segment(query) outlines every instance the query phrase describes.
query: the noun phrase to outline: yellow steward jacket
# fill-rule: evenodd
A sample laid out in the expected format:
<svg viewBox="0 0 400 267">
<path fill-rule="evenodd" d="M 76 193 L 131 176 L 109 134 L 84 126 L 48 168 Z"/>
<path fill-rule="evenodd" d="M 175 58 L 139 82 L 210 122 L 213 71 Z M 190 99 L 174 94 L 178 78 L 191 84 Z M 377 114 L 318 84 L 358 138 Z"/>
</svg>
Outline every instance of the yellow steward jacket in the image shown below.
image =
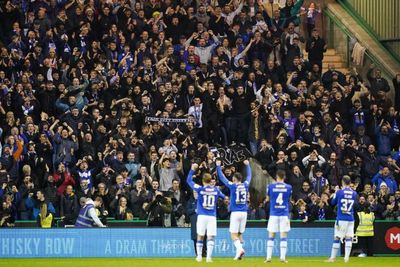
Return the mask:
<svg viewBox="0 0 400 267">
<path fill-rule="evenodd" d="M 363 237 L 374 236 L 374 230 L 373 223 L 375 218 L 373 213 L 358 212 L 359 220 L 359 224 L 356 233 L 357 236 Z"/>
<path fill-rule="evenodd" d="M 42 219 L 40 214 L 39 213 L 41 227 L 44 228 L 51 228 L 53 219 L 53 216 L 50 212 L 49 215 L 47 217 L 43 218 Z"/>
</svg>

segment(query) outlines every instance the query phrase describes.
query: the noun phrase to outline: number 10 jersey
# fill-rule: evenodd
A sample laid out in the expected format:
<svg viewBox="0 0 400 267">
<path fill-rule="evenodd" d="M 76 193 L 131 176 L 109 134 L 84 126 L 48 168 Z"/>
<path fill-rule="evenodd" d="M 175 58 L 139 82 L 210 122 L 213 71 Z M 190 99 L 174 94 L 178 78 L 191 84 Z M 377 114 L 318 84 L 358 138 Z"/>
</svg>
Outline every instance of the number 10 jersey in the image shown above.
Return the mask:
<svg viewBox="0 0 400 267">
<path fill-rule="evenodd" d="M 190 170 L 187 179 L 188 184 L 192 189 L 198 193 L 197 206 L 197 215 L 203 215 L 212 216 L 216 217 L 217 202 L 218 198 L 224 198 L 225 196 L 217 187 L 209 185 L 205 186 L 202 186 L 194 183 L 192 179 L 194 172 L 193 170 Z"/>
</svg>

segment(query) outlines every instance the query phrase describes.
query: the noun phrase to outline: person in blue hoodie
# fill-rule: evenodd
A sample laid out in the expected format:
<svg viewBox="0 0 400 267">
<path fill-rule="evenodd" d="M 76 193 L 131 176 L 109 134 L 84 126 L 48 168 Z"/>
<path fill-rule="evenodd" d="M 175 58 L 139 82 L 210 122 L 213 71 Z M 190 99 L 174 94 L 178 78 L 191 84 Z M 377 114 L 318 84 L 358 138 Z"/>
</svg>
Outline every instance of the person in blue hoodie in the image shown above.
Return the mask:
<svg viewBox="0 0 400 267">
<path fill-rule="evenodd" d="M 129 177 L 132 180 L 136 179 L 139 170 L 141 166 L 141 164 L 135 160 L 135 153 L 131 152 L 127 154 L 127 161 L 125 164 L 125 168 L 127 169 Z"/>
<path fill-rule="evenodd" d="M 380 127 L 376 127 L 375 132 L 377 140 L 378 154 L 379 155 L 384 156 L 388 156 L 391 154 L 393 137 L 395 136 L 395 132 L 393 130 L 391 126 L 388 122 L 384 123 L 383 120 L 382 120 L 379 126 Z"/>
<path fill-rule="evenodd" d="M 395 161 L 398 166 L 400 165 L 400 146 L 399 149 L 392 157 L 394 161 Z"/>
<path fill-rule="evenodd" d="M 384 182 L 385 182 L 389 190 L 389 193 L 393 194 L 394 193 L 397 191 L 397 184 L 395 180 L 391 174 L 389 169 L 388 167 L 384 167 L 373 177 L 372 182 L 376 187 L 378 191 L 380 187 L 380 185 Z"/>
<path fill-rule="evenodd" d="M 56 212 L 55 209 L 53 205 L 50 201 L 46 200 L 44 193 L 40 190 L 36 190 L 36 198 L 37 199 L 33 198 L 33 192 L 29 193 L 28 197 L 25 201 L 25 204 L 27 208 L 32 210 L 32 219 L 36 220 L 41 223 L 38 224 L 42 227 L 46 226 L 42 225 L 45 220 L 44 216 L 48 217 L 51 213 L 51 215 L 53 219 Z M 41 213 L 43 210 L 44 205 L 47 209 L 46 215 L 43 216 Z M 52 226 L 48 226 L 46 227 L 50 227 Z"/>
</svg>

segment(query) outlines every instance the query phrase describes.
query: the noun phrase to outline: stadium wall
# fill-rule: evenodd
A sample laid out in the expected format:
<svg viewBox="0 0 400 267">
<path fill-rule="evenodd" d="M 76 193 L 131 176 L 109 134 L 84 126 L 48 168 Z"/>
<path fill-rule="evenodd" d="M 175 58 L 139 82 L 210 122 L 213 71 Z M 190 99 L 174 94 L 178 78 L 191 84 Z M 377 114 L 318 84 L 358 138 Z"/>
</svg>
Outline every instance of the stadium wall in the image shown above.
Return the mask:
<svg viewBox="0 0 400 267">
<path fill-rule="evenodd" d="M 0 231 L 0 258 L 55 258 L 66 257 L 70 258 L 81 257 L 129 257 L 152 258 L 194 257 L 194 247 L 189 228 L 113 228 L 73 229 L 69 228 L 49 229 L 5 229 Z M 288 256 L 319 256 L 328 255 L 331 248 L 331 241 L 333 234 L 333 228 L 293 228 L 289 235 L 288 244 Z M 246 256 L 265 256 L 266 240 L 266 228 L 246 228 L 245 239 Z M 230 239 L 228 228 L 219 228 L 214 253 L 215 257 L 231 257 L 234 253 L 234 248 Z M 275 246 L 274 255 L 278 254 L 279 246 Z M 279 242 L 278 238 L 275 242 Z"/>
<path fill-rule="evenodd" d="M 72 258 L 105 257 L 128 258 L 134 257 L 141 258 L 178 258 L 194 256 L 194 247 L 191 238 L 190 228 L 147 228 L 140 227 L 128 228 L 92 228 L 88 229 L 68 228 L 35 229 L 29 228 L 10 228 L 0 230 L 0 258 L 58 258 L 67 257 Z M 334 221 L 329 222 L 313 222 L 306 224 L 298 222 L 292 222 L 292 229 L 289 233 L 288 242 L 288 257 L 295 257 L 326 256 L 330 254 Z M 374 224 L 375 231 L 374 248 L 374 255 L 400 255 L 400 225 L 398 221 L 379 221 Z M 265 253 L 267 232 L 266 231 L 265 222 L 249 222 L 245 235 L 245 242 L 246 256 L 257 257 L 264 257 Z M 215 257 L 230 257 L 235 253 L 229 234 L 227 221 L 219 224 L 214 253 Z M 279 255 L 279 246 L 275 246 L 274 255 Z M 353 250 L 357 250 L 357 244 L 353 244 Z M 278 237 L 274 242 L 280 242 Z"/>
</svg>

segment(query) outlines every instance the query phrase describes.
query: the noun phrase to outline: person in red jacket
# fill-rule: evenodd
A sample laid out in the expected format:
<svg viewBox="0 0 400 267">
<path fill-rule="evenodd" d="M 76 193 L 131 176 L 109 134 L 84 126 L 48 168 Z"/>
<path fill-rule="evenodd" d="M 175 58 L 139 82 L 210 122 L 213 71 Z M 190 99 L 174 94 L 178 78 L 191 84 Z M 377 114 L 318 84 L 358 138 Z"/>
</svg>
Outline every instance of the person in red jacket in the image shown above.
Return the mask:
<svg viewBox="0 0 400 267">
<path fill-rule="evenodd" d="M 75 180 L 69 171 L 62 162 L 58 166 L 57 170 L 54 172 L 53 176 L 54 180 L 58 186 L 57 193 L 57 194 L 61 196 L 65 190 L 68 185 L 76 186 L 75 185 Z"/>
</svg>

